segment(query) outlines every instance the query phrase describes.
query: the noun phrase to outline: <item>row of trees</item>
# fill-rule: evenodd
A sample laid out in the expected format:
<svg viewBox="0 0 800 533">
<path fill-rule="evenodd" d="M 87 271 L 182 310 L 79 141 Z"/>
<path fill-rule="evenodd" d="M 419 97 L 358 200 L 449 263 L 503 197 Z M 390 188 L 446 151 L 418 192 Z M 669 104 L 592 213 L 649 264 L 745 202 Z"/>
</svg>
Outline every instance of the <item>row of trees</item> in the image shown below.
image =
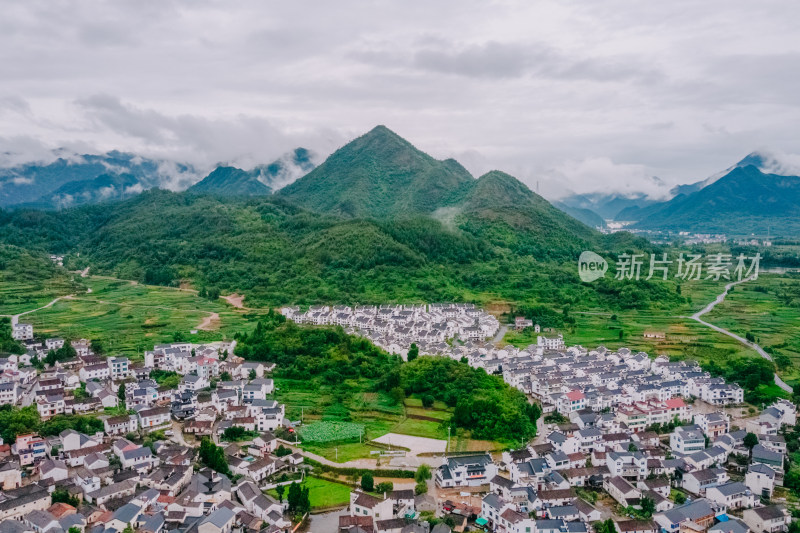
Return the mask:
<svg viewBox="0 0 800 533">
<path fill-rule="evenodd" d="M 311 509 L 309 494 L 309 489 L 296 482 L 288 485 L 288 493 L 286 499 L 288 507 L 288 512 L 296 519 L 306 515 Z M 283 502 L 283 497 L 286 492 L 286 485 L 277 485 L 276 490 L 279 497 L 279 501 Z"/>
<path fill-rule="evenodd" d="M 224 449 L 216 445 L 208 438 L 204 437 L 201 441 L 199 452 L 199 457 L 202 464 L 220 473 L 231 476 L 231 472 L 224 452 Z"/>
<path fill-rule="evenodd" d="M 104 429 L 103 422 L 95 417 L 79 415 L 58 415 L 46 421 L 42 421 L 35 406 L 20 407 L 3 404 L 0 408 L 0 436 L 7 443 L 14 442 L 18 434 L 37 433 L 46 437 L 60 434 L 63 430 L 70 429 L 89 434 L 93 434 Z"/>
</svg>

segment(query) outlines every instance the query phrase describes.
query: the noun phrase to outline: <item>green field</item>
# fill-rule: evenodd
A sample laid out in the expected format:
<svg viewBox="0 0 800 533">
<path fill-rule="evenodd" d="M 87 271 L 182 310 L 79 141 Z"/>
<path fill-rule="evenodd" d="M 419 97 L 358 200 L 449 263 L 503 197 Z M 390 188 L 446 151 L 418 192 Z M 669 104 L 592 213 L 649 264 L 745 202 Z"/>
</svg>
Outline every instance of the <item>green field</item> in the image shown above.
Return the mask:
<svg viewBox="0 0 800 533">
<path fill-rule="evenodd" d="M 12 315 L 40 307 L 48 303 L 57 297 L 67 295 L 79 291 L 85 290 L 81 285 L 81 278 L 55 266 L 49 259 L 38 255 L 32 255 L 22 250 L 12 247 L 0 245 L 0 315 Z"/>
<path fill-rule="evenodd" d="M 62 336 L 70 339 L 85 338 L 100 340 L 108 352 L 122 353 L 134 358 L 141 357 L 142 350 L 151 349 L 154 344 L 172 341 L 176 332 L 192 342 L 206 342 L 231 338 L 235 332 L 250 328 L 258 317 L 251 312 L 245 313 L 235 309 L 221 300 L 213 301 L 200 297 L 193 291 L 137 284 L 131 282 L 101 277 L 88 277 L 81 279 L 86 288 L 72 297 L 60 300 L 50 307 L 25 315 L 25 320 L 33 324 L 36 332 L 50 336 Z M 189 333 L 197 328 L 213 313 L 219 315 L 195 334 Z"/>
<path fill-rule="evenodd" d="M 701 281 L 683 284 L 682 293 L 689 301 L 672 309 L 656 310 L 594 311 L 578 310 L 570 312 L 576 323 L 558 331 L 564 334 L 566 345 L 579 344 L 591 349 L 602 345 L 610 349 L 625 347 L 635 351 L 644 351 L 652 356 L 664 354 L 673 359 L 693 359 L 703 364 L 711 361 L 722 364 L 735 357 L 759 357 L 755 351 L 732 338 L 709 328 L 687 317 L 713 301 L 724 288 L 724 282 Z M 800 320 L 800 279 L 791 276 L 772 274 L 761 274 L 760 279 L 735 286 L 724 301 L 702 317 L 708 322 L 726 329 L 743 337 L 749 332 L 755 336 L 757 342 L 769 352 L 788 355 L 791 364 L 778 368 L 778 372 L 791 386 L 800 383 L 800 331 L 796 328 Z M 536 343 L 537 334 L 528 329 L 521 332 L 509 330 L 503 341 L 521 347 Z M 664 339 L 644 338 L 645 331 L 664 333 Z M 777 396 L 784 394 L 776 387 L 763 389 Z"/>
<path fill-rule="evenodd" d="M 382 450 L 368 442 L 388 433 L 397 433 L 436 439 L 446 440 L 449 435 L 445 422 L 453 413 L 442 402 L 436 402 L 432 409 L 424 409 L 419 398 L 407 398 L 402 405 L 396 404 L 386 393 L 361 390 L 365 385 L 355 382 L 347 382 L 353 391 L 351 396 L 344 398 L 335 398 L 327 387 L 308 389 L 305 382 L 275 377 L 276 390 L 273 398 L 286 405 L 287 417 L 291 420 L 302 420 L 306 424 L 312 425 L 319 421 L 343 421 L 364 425 L 364 436 L 362 440 L 322 442 L 302 442 L 302 448 L 331 460 L 343 462 L 361 458 L 376 457 L 369 452 Z M 500 443 L 473 440 L 465 433 L 453 429 L 451 435 L 451 446 L 452 450 L 494 449 L 503 447 Z M 411 418 L 407 415 L 422 416 L 438 420 Z"/>
<path fill-rule="evenodd" d="M 313 477 L 306 477 L 301 486 L 309 488 L 309 498 L 312 509 L 327 508 L 348 504 L 349 502 L 351 487 L 347 485 L 330 481 L 324 479 Z M 266 492 L 274 498 L 278 500 L 278 495 L 274 488 Z"/>
<path fill-rule="evenodd" d="M 706 320 L 743 337 L 748 333 L 752 334 L 759 345 L 783 363 L 778 365 L 779 373 L 786 382 L 792 385 L 800 384 L 800 316 L 800 278 L 793 276 L 762 275 L 758 279 L 738 286 L 710 313 L 705 316 Z M 781 355 L 788 357 L 788 365 L 779 357 Z"/>
</svg>

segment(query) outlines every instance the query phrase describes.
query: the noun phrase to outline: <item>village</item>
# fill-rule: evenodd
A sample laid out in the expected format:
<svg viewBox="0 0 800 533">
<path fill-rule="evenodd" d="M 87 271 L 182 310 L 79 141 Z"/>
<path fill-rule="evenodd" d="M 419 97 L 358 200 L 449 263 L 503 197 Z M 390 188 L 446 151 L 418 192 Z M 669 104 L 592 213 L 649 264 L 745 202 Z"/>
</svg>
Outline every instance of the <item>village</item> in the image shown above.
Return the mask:
<svg viewBox="0 0 800 533">
<path fill-rule="evenodd" d="M 184 533 L 278 533 L 298 529 L 352 533 L 442 533 L 478 530 L 505 533 L 775 533 L 787 531 L 792 519 L 780 493 L 787 470 L 787 443 L 782 431 L 797 424 L 797 406 L 783 399 L 757 413 L 746 413 L 742 387 L 711 375 L 695 363 L 621 349 L 567 347 L 563 337 L 518 319 L 515 327 L 536 328 L 537 343 L 523 349 L 492 342 L 502 327 L 495 317 L 471 305 L 412 306 L 284 308 L 282 313 L 296 322 L 339 326 L 405 358 L 412 344 L 424 355 L 453 358 L 496 375 L 543 407 L 537 438 L 514 449 L 418 455 L 417 478 L 427 489 L 415 491 L 415 482 L 371 485 L 383 470 L 377 465 L 351 480 L 349 505 L 343 509 L 320 509 L 337 521 L 331 529 L 314 529 L 322 522 L 299 523 L 282 491 L 320 466 L 286 434 L 298 424 L 285 418 L 286 407 L 272 399 L 274 364 L 246 361 L 235 355 L 235 340 L 200 345 L 182 341 L 152 347 L 141 361 L 95 355 L 90 339 L 37 338 L 30 324 L 14 323 L 12 335 L 26 347 L 26 353 L 0 358 L 0 405 L 35 406 L 43 421 L 62 415 L 87 414 L 102 421 L 102 431 L 86 434 L 69 428 L 54 436 L 19 433 L 13 442 L 0 443 L 0 533 Z M 197 456 L 199 439 L 209 439 L 222 450 L 228 474 L 210 468 Z M 69 344 L 76 356 L 43 364 L 50 353 Z M 403 453 L 384 464 L 395 471 L 409 468 Z M 156 377 L 175 374 L 174 385 L 158 385 Z M 246 433 L 247 439 L 229 444 L 225 436 Z"/>
</svg>

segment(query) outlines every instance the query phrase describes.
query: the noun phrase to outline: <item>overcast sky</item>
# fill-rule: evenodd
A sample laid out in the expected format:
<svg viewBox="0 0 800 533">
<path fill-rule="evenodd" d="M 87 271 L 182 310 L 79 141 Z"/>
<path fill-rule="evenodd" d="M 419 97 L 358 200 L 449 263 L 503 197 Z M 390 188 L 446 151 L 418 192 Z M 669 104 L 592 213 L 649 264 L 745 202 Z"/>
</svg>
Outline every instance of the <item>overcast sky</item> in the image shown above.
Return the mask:
<svg viewBox="0 0 800 533">
<path fill-rule="evenodd" d="M 300 144 L 324 155 L 377 124 L 384 124 L 434 156 L 459 158 L 476 176 L 492 167 L 510 172 L 551 198 L 565 191 L 660 191 L 672 184 L 697 181 L 728 167 L 753 150 L 768 149 L 795 163 L 800 152 L 800 40 L 797 36 L 800 3 L 759 0 L 641 2 L 606 0 L 543 2 L 402 1 L 362 2 L 167 1 L 61 2 L 29 0 L 3 4 L 0 33 L 0 150 L 15 160 L 41 157 L 41 148 L 64 147 L 79 151 L 118 149 L 210 166 L 223 160 L 245 166 L 267 161 Z"/>
</svg>

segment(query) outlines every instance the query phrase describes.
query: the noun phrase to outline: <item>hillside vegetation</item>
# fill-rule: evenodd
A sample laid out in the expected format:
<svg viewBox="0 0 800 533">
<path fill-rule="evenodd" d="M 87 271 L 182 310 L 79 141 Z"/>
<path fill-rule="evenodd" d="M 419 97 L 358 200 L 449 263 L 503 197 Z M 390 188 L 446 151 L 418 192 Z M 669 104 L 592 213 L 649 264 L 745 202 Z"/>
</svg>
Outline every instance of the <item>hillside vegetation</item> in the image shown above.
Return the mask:
<svg viewBox="0 0 800 533">
<path fill-rule="evenodd" d="M 286 320 L 282 315 L 272 312 L 258 323 L 252 333 L 237 335 L 236 354 L 246 359 L 277 363 L 274 377 L 299 381 L 312 388 L 327 387 L 333 400 L 327 412 L 329 417 L 343 408 L 342 420 L 350 420 L 347 408 L 362 391 L 388 393 L 393 402 L 399 405 L 405 396 L 428 396 L 454 408 L 451 424 L 470 432 L 473 438 L 509 442 L 534 436 L 536 431 L 536 421 L 541 414 L 539 407 L 529 404 L 524 394 L 505 383 L 500 376 L 488 376 L 483 369 L 475 369 L 463 363 L 440 357 L 421 357 L 405 364 L 398 356 L 391 356 L 365 339 L 345 334 L 341 328 L 302 327 Z"/>
<path fill-rule="evenodd" d="M 627 234 L 602 235 L 557 209 L 512 176 L 495 170 L 475 179 L 455 161 L 437 161 L 381 125 L 335 152 L 321 165 L 276 195 L 247 197 L 251 186 L 267 188 L 252 173 L 232 168 L 219 169 L 201 183 L 217 192 L 172 193 L 155 189 L 115 204 L 91 205 L 55 212 L 30 210 L 0 211 L 0 242 L 46 253 L 66 253 L 69 269 L 92 267 L 92 272 L 159 285 L 189 284 L 204 293 L 244 293 L 250 306 L 322 303 L 366 303 L 439 301 L 506 302 L 544 302 L 560 308 L 571 305 L 623 308 L 668 307 L 682 300 L 670 283 L 622 283 L 609 280 L 591 286 L 578 281 L 576 259 L 582 250 L 591 249 L 613 260 L 618 253 L 650 250 L 651 244 Z"/>
</svg>

